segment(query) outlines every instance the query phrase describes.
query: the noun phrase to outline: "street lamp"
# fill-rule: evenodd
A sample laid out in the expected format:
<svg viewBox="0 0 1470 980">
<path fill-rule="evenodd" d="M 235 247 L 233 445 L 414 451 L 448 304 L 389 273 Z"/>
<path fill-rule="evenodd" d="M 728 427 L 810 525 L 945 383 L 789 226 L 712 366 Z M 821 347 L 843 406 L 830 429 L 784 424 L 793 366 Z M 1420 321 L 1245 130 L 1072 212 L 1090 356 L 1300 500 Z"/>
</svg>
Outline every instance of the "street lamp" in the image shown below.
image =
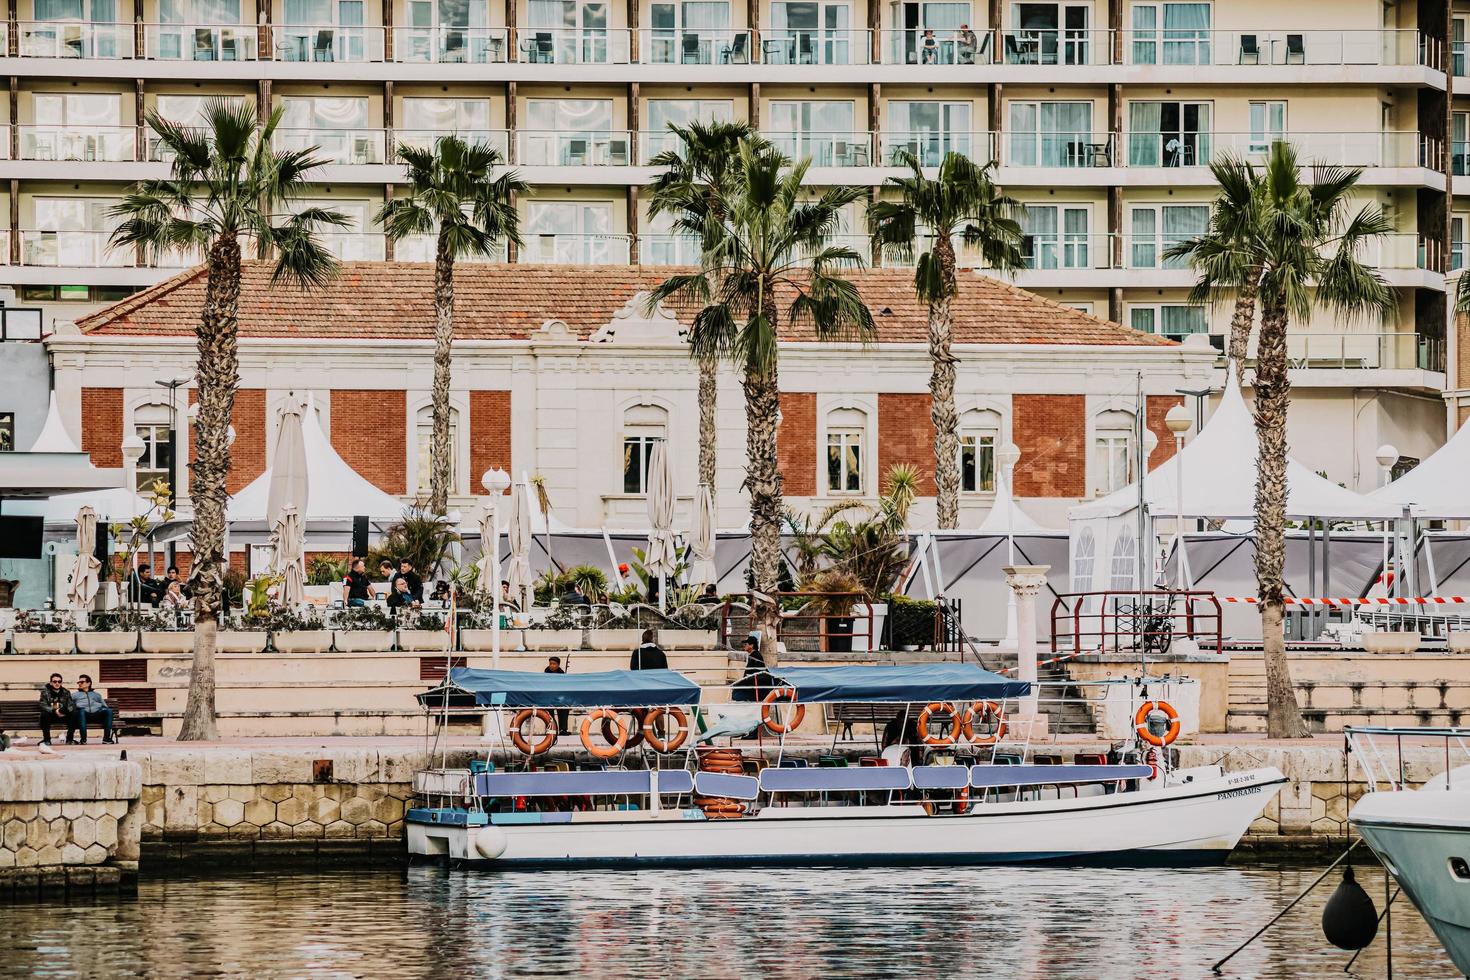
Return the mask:
<svg viewBox="0 0 1470 980">
<path fill-rule="evenodd" d="M 492 561 L 498 572 L 498 540 L 499 536 L 498 509 L 499 500 L 511 486 L 511 478 L 506 470 L 497 467 L 486 470 L 482 475 L 481 485 L 487 493 L 486 509 L 490 525 L 494 530 L 494 541 L 488 544 L 482 540 L 482 562 Z M 500 603 L 501 587 L 498 574 L 492 584 L 492 666 L 497 670 L 500 665 Z M 495 553 L 491 553 L 489 548 L 495 548 Z"/>
<path fill-rule="evenodd" d="M 170 484 L 170 506 L 176 509 L 177 505 L 178 472 L 177 465 L 177 416 L 176 393 L 179 388 L 193 381 L 193 375 L 185 377 L 162 380 L 155 380 L 155 384 L 169 390 L 169 436 L 170 458 L 169 470 Z"/>
<path fill-rule="evenodd" d="M 1165 426 L 1174 435 L 1175 443 L 1176 487 L 1176 543 L 1179 559 L 1179 581 L 1186 589 L 1192 587 L 1188 567 L 1184 541 L 1184 466 L 1183 451 L 1186 433 L 1190 430 L 1192 423 L 1189 412 L 1181 402 L 1175 405 L 1165 414 Z"/>
<path fill-rule="evenodd" d="M 996 460 L 1001 470 L 1001 476 L 1009 505 L 1014 510 L 1016 506 L 1014 497 L 1013 472 L 1022 455 L 1020 449 L 1012 442 L 1008 441 L 996 451 Z M 1007 609 L 1006 632 L 1003 646 L 1018 646 L 1018 619 L 1015 589 L 1007 589 Z M 1008 566 L 1016 566 L 1014 543 L 1014 513 L 1007 515 Z"/>
<path fill-rule="evenodd" d="M 1383 444 L 1377 449 L 1375 458 L 1380 468 L 1382 481 L 1380 486 L 1386 486 L 1391 480 L 1391 472 L 1401 456 L 1393 444 Z M 1393 594 L 1393 581 L 1390 577 L 1389 562 L 1390 549 L 1389 540 L 1389 523 L 1385 517 L 1383 524 L 1382 569 L 1381 575 L 1385 591 L 1385 598 Z"/>
</svg>

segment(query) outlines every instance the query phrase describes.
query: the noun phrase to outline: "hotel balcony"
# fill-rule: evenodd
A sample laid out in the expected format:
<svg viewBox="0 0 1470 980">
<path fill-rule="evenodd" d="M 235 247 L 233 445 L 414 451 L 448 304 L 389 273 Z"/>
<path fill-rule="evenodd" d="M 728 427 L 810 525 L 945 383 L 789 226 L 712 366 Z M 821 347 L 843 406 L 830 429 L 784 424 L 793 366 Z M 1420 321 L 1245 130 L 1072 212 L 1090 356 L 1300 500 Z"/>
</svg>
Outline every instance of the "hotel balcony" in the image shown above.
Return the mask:
<svg viewBox="0 0 1470 980">
<path fill-rule="evenodd" d="M 612 234 L 542 233 L 522 231 L 523 245 L 520 250 L 519 261 L 525 263 L 571 265 L 626 265 L 629 261 L 630 236 Z"/>
<path fill-rule="evenodd" d="M 1309 329 L 1288 332 L 1287 353 L 1293 386 L 1302 388 L 1383 387 L 1420 391 L 1438 398 L 1446 384 L 1446 349 L 1444 339 L 1425 336 L 1412 331 L 1317 332 Z M 1225 335 L 1212 335 L 1211 340 L 1223 353 L 1217 364 L 1217 383 L 1223 382 L 1225 366 L 1223 347 L 1226 342 Z M 1247 349 L 1247 367 L 1254 367 L 1258 339 L 1253 333 Z"/>
</svg>

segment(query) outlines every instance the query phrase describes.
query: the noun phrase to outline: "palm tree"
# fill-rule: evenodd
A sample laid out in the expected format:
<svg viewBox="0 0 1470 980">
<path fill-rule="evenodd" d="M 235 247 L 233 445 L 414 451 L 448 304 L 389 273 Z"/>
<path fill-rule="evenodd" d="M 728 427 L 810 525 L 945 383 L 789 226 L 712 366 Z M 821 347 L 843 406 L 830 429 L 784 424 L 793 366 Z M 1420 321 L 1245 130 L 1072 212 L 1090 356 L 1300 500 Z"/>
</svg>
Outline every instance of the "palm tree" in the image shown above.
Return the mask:
<svg viewBox="0 0 1470 980">
<path fill-rule="evenodd" d="M 1259 296 L 1261 320 L 1256 363 L 1254 413 L 1259 445 L 1256 497 L 1256 569 L 1261 610 L 1268 707 L 1267 730 L 1270 737 L 1291 738 L 1308 736 L 1294 693 L 1283 636 L 1283 577 L 1285 550 L 1287 424 L 1290 390 L 1286 344 L 1289 320 L 1307 318 L 1318 304 L 1346 317 L 1387 314 L 1393 307 L 1393 294 L 1380 274 L 1357 258 L 1363 247 L 1393 229 L 1377 205 L 1367 205 L 1353 212 L 1350 198 L 1360 179 L 1362 170 L 1314 164 L 1311 184 L 1304 181 L 1295 151 L 1285 142 L 1274 143 L 1254 194 L 1259 196 L 1253 224 L 1240 230 L 1240 240 L 1252 243 L 1246 251 L 1260 261 Z M 1200 267 L 1203 281 L 1211 275 L 1208 260 Z"/>
<path fill-rule="evenodd" d="M 721 196 L 729 193 L 741 142 L 752 137 L 751 127 L 746 123 L 693 120 L 686 128 L 670 124 L 669 131 L 682 146 L 665 150 L 652 158 L 651 165 L 662 170 L 652 185 L 649 212 L 650 220 L 662 214 L 679 214 L 686 202 L 700 202 L 711 211 L 714 219 L 722 223 Z M 716 475 L 718 442 L 717 405 L 718 356 L 712 351 L 697 356 L 699 374 L 697 398 L 699 414 L 699 481 L 707 485 L 713 499 L 717 488 Z"/>
<path fill-rule="evenodd" d="M 449 402 L 454 306 L 454 263 L 457 256 L 490 256 L 504 241 L 520 243 L 514 195 L 527 187 L 512 170 L 497 177 L 494 171 L 504 163 L 500 153 L 485 142 L 469 143 L 456 136 L 440 137 L 432 150 L 408 146 L 399 147 L 398 155 L 407 167 L 409 195 L 386 202 L 376 218 L 392 241 L 415 235 L 435 235 L 435 328 L 429 511 L 440 516 L 446 515 L 453 454 L 449 430 L 451 409 Z"/>
<path fill-rule="evenodd" d="M 1162 252 L 1165 261 L 1186 261 L 1201 273 L 1190 294 L 1190 302 L 1201 305 L 1234 296 L 1234 306 L 1227 348 L 1227 366 L 1233 366 L 1237 384 L 1241 381 L 1255 313 L 1264 260 L 1258 234 L 1264 197 L 1263 181 L 1250 164 L 1228 155 L 1212 162 L 1210 168 L 1220 190 L 1211 208 L 1206 233 L 1170 245 Z"/>
<path fill-rule="evenodd" d="M 774 651 L 780 612 L 775 596 L 779 588 L 782 485 L 776 457 L 779 408 L 778 345 L 784 329 L 809 328 L 820 339 L 864 341 L 874 336 L 874 321 L 856 286 L 840 274 L 844 269 L 862 267 L 862 257 L 849 248 L 829 244 L 839 227 L 842 209 L 865 196 L 863 188 L 831 187 L 812 200 L 802 186 L 810 161 L 795 164 L 770 145 L 747 139 L 739 145 L 728 189 L 685 199 L 676 213 L 675 231 L 698 236 L 703 246 L 700 271 L 671 276 L 653 290 L 652 303 L 674 298 L 702 306 L 691 326 L 693 356 L 710 355 L 731 361 L 742 376 L 747 422 L 747 464 L 745 486 L 750 496 L 754 590 L 753 622 L 766 636 L 761 650 Z"/>
<path fill-rule="evenodd" d="M 190 465 L 191 478 L 195 646 L 188 698 L 179 739 L 204 740 L 216 738 L 214 662 L 223 579 L 226 487 L 230 456 L 227 436 L 238 382 L 237 317 L 240 291 L 242 238 L 276 254 L 273 282 L 318 286 L 336 274 L 337 263 L 314 236 L 319 227 L 348 224 L 342 213 L 314 206 L 287 213 L 320 162 L 314 150 L 274 151 L 271 140 L 282 114 L 277 108 L 262 126 L 252 107 L 222 100 L 206 103 L 202 129 L 184 128 L 149 111 L 146 119 L 172 157 L 171 177 L 137 183 L 109 213 L 122 220 L 110 238 L 113 246 L 141 249 L 145 258 L 160 259 L 172 253 L 203 252 L 207 273 L 204 303 L 198 327 L 196 458 Z"/>
<path fill-rule="evenodd" d="M 1004 272 L 1020 269 L 1025 262 L 1021 251 L 1022 231 L 1018 218 L 1023 207 L 1002 192 L 991 179 L 993 163 L 981 167 L 959 153 L 947 152 L 933 181 L 925 176 L 915 155 L 901 150 L 898 163 L 911 169 L 911 175 L 889 178 L 886 185 L 898 191 L 898 199 L 878 201 L 869 206 L 869 216 L 875 239 L 907 261 L 921 246 L 916 246 L 916 237 L 927 237 L 927 247 L 918 258 L 914 282 L 918 297 L 927 303 L 931 375 L 931 417 L 935 432 L 935 483 L 938 528 L 951 529 L 958 526 L 959 470 L 959 442 L 954 392 L 957 359 L 952 352 L 954 326 L 953 301 L 958 293 L 954 240 L 958 237 L 967 245 L 978 248 L 988 267 Z"/>
</svg>

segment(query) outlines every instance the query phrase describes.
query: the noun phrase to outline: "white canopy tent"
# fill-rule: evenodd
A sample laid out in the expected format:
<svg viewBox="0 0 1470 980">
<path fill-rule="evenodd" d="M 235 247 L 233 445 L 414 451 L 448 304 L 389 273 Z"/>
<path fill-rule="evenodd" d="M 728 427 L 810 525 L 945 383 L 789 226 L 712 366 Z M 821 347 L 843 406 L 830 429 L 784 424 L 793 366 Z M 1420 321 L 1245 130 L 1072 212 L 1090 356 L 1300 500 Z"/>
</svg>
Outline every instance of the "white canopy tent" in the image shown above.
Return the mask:
<svg viewBox="0 0 1470 980">
<path fill-rule="evenodd" d="M 1148 473 L 1143 483 L 1142 501 L 1147 519 L 1186 517 L 1221 519 L 1248 519 L 1254 516 L 1257 474 L 1258 442 L 1253 419 L 1233 375 L 1229 376 L 1220 404 L 1198 435 L 1181 452 Z M 1140 484 L 1136 481 L 1118 491 L 1069 510 L 1072 592 L 1125 591 L 1137 589 Z M 1289 458 L 1287 462 L 1287 517 L 1295 519 L 1356 520 L 1391 520 L 1401 515 L 1403 508 L 1348 491 Z M 1146 538 L 1152 547 L 1153 536 L 1151 523 Z M 1177 488 L 1183 478 L 1182 500 Z"/>
<path fill-rule="evenodd" d="M 1396 480 L 1368 494 L 1371 499 L 1393 507 L 1400 517 L 1406 507 L 1414 518 L 1435 519 L 1470 519 L 1470 432 L 1470 425 L 1462 425 L 1456 433 L 1434 454 Z"/>
</svg>

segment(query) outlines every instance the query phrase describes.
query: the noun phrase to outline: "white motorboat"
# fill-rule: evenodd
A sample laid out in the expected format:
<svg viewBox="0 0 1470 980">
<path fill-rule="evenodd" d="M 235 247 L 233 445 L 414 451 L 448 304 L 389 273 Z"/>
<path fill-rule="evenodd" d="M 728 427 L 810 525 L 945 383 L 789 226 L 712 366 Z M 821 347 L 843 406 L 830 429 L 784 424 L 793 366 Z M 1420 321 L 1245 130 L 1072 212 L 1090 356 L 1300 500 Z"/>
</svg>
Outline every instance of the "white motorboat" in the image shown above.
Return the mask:
<svg viewBox="0 0 1470 980">
<path fill-rule="evenodd" d="M 1084 760 L 1079 764 L 1028 764 L 1025 745 L 1004 740 L 1004 701 L 1027 694 L 1029 686 L 963 663 L 911 667 L 807 667 L 772 669 L 778 688 L 767 694 L 762 714 L 774 737 L 769 760 L 727 746 L 653 755 L 635 769 L 621 713 L 670 711 L 698 705 L 699 686 L 671 670 L 564 675 L 454 669 L 445 688 L 498 711 L 519 708 L 508 728 L 517 735 L 528 720 L 561 709 L 592 709 L 580 727 L 588 752 L 611 757 L 577 768 L 567 763 L 525 771 L 500 771 L 486 762 L 471 769 L 429 769 L 416 774 L 417 802 L 407 817 L 409 855 L 496 867 L 615 865 L 1002 863 L 1043 861 L 1179 865 L 1223 861 L 1286 780 L 1274 767 L 1227 774 L 1218 765 L 1171 771 L 1166 747 L 1178 725 L 1140 733 L 1162 744 L 1120 761 Z M 919 741 L 861 765 L 807 765 L 792 758 L 776 705 L 801 712 L 808 703 L 887 703 L 898 714 L 915 705 Z M 608 747 L 596 743 L 595 720 L 614 726 Z M 533 751 L 555 739 L 528 740 L 519 740 Z M 936 716 L 948 718 L 937 734 L 930 726 Z"/>
<path fill-rule="evenodd" d="M 1347 733 L 1353 756 L 1369 775 L 1370 789 L 1353 807 L 1349 819 L 1435 932 L 1457 968 L 1470 977 L 1470 765 L 1451 766 L 1450 746 L 1457 742 L 1460 752 L 1466 754 L 1470 728 L 1374 728 L 1349 729 Z M 1374 737 L 1395 739 L 1401 746 L 1403 740 L 1443 739 L 1445 746 L 1446 769 L 1414 791 L 1407 788 L 1402 774 L 1374 742 Z"/>
</svg>

